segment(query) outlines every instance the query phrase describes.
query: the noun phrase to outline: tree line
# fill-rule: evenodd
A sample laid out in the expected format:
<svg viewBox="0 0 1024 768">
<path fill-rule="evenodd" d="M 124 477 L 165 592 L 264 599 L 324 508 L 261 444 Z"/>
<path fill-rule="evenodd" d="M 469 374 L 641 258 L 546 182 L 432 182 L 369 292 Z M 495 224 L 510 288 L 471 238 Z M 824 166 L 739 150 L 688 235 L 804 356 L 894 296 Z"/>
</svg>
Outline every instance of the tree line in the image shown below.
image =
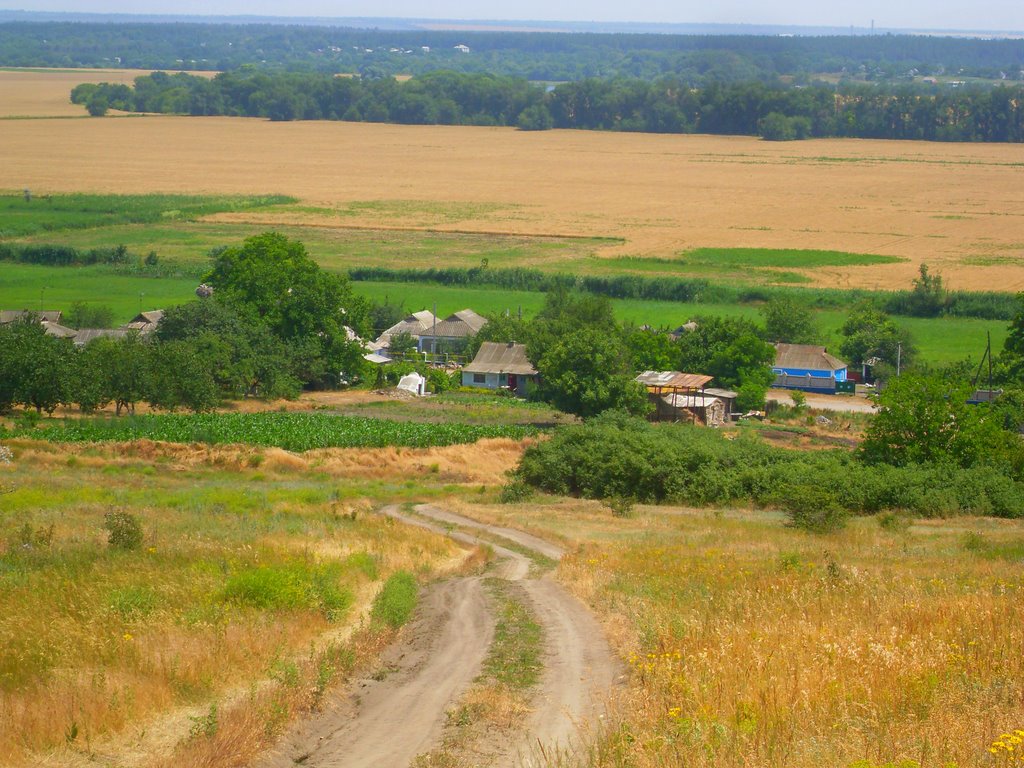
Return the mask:
<svg viewBox="0 0 1024 768">
<path fill-rule="evenodd" d="M 653 80 L 670 73 L 690 86 L 746 80 L 773 80 L 786 75 L 802 80 L 815 73 L 827 72 L 877 80 L 907 77 L 912 71 L 924 75 L 955 74 L 962 77 L 1017 78 L 1024 65 L 1024 54 L 1018 41 L 901 35 L 849 35 L 780 37 L 776 35 L 607 34 L 393 30 L 292 25 L 193 23 L 100 23 L 47 21 L 0 24 L 0 63 L 7 66 L 40 67 L 124 67 L 128 68 L 225 71 L 251 64 L 281 68 L 384 76 L 420 74 L 441 69 L 514 76 L 537 81 L 557 81 L 625 77 Z M 455 49 L 455 45 L 469 45 L 469 55 Z"/>
<path fill-rule="evenodd" d="M 393 78 L 357 78 L 298 72 L 268 72 L 242 68 L 209 78 L 160 72 L 137 77 L 134 84 L 82 84 L 73 89 L 70 98 L 98 116 L 110 110 L 261 117 L 277 120 L 336 120 L 414 124 L 515 126 L 526 131 L 556 128 L 667 133 L 702 133 L 732 135 L 758 135 L 775 140 L 820 137 L 1006 142 L 1024 142 L 1024 85 L 1003 85 L 994 88 L 855 84 L 796 86 L 758 82 L 718 83 L 695 89 L 674 76 L 655 80 L 591 78 L 543 89 L 521 78 L 447 71 L 430 72 L 401 83 Z"/>
<path fill-rule="evenodd" d="M 119 337 L 100 337 L 79 348 L 70 339 L 51 336 L 32 316 L 0 327 L 0 413 L 18 405 L 51 414 L 60 405 L 77 405 L 87 412 L 114 403 L 117 411 L 132 412 L 138 402 L 170 410 L 182 407 L 197 411 L 211 410 L 224 400 L 249 396 L 294 397 L 304 387 L 335 387 L 355 381 L 364 374 L 363 350 L 357 335 L 369 332 L 369 317 L 366 302 L 352 294 L 347 278 L 323 271 L 307 254 L 302 244 L 269 232 L 218 252 L 196 300 L 169 309 L 151 336 L 143 338 L 133 331 Z"/>
</svg>

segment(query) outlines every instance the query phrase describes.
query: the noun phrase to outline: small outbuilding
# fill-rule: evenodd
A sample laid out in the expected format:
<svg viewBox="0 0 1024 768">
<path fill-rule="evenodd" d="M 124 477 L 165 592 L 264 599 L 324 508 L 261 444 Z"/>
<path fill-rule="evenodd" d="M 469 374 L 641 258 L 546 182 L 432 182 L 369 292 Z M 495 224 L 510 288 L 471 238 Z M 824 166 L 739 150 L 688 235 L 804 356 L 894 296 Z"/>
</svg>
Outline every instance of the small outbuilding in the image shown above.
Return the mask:
<svg viewBox="0 0 1024 768">
<path fill-rule="evenodd" d="M 772 371 L 776 374 L 775 387 L 809 391 L 835 393 L 837 383 L 847 382 L 847 364 L 828 353 L 825 346 L 788 344 L 779 343 L 775 345 L 776 356 Z"/>
<path fill-rule="evenodd" d="M 474 360 L 462 369 L 462 386 L 495 390 L 506 388 L 524 397 L 539 381 L 538 372 L 527 358 L 525 345 L 512 342 L 503 343 L 493 342 L 483 342 Z"/>
</svg>

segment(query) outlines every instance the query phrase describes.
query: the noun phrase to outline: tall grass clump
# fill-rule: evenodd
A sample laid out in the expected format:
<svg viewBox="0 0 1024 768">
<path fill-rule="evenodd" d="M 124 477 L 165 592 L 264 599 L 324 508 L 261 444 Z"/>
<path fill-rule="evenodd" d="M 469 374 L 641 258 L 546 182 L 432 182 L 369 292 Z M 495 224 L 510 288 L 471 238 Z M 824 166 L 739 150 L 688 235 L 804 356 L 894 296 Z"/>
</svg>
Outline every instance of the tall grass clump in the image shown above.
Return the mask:
<svg viewBox="0 0 1024 768">
<path fill-rule="evenodd" d="M 406 571 L 398 571 L 389 577 L 374 602 L 371 612 L 371 617 L 374 621 L 396 629 L 405 624 L 410 618 L 418 600 L 418 586 L 414 576 Z"/>
</svg>

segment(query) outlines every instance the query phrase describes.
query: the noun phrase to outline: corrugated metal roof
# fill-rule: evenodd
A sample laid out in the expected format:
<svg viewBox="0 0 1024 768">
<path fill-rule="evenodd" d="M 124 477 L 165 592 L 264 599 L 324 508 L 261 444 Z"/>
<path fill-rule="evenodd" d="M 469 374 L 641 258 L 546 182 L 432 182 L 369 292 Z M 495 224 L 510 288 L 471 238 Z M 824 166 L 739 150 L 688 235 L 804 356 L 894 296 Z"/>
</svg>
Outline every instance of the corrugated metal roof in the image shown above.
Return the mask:
<svg viewBox="0 0 1024 768">
<path fill-rule="evenodd" d="M 429 310 L 422 310 L 411 314 L 398 323 L 385 330 L 378 338 L 379 342 L 389 342 L 391 337 L 400 333 L 405 332 L 415 337 L 419 337 L 438 320 Z"/>
<path fill-rule="evenodd" d="M 473 361 L 462 370 L 472 373 L 505 373 L 519 375 L 536 375 L 537 371 L 527 358 L 525 345 L 512 342 L 507 343 L 483 342 Z"/>
<path fill-rule="evenodd" d="M 137 329 L 119 328 L 121 329 L 79 329 L 74 335 L 73 341 L 76 346 L 82 346 L 97 338 L 108 337 L 118 339 Z"/>
<path fill-rule="evenodd" d="M 58 338 L 72 338 L 76 336 L 77 331 L 54 322 L 42 321 L 41 324 L 46 334 Z"/>
<path fill-rule="evenodd" d="M 646 371 L 635 378 L 650 389 L 677 389 L 698 390 L 702 389 L 713 380 L 712 376 L 671 371 Z"/>
<path fill-rule="evenodd" d="M 704 394 L 720 398 L 731 399 L 735 399 L 739 396 L 737 392 L 725 389 L 717 388 L 704 388 Z"/>
<path fill-rule="evenodd" d="M 803 345 L 779 343 L 775 345 L 776 351 L 775 368 L 803 370 L 816 370 L 835 371 L 847 368 L 848 364 L 829 354 L 824 346 L 812 345 Z"/>
</svg>

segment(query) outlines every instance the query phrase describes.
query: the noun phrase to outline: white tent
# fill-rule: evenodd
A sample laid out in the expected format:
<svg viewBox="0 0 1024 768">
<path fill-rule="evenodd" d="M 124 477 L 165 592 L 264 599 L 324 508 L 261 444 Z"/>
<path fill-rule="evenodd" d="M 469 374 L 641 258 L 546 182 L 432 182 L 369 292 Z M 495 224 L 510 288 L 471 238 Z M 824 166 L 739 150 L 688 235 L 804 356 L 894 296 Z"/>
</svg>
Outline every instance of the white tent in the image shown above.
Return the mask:
<svg viewBox="0 0 1024 768">
<path fill-rule="evenodd" d="M 397 386 L 398 389 L 404 390 L 421 397 L 425 394 L 426 378 L 417 373 L 413 372 L 402 377 Z"/>
</svg>

